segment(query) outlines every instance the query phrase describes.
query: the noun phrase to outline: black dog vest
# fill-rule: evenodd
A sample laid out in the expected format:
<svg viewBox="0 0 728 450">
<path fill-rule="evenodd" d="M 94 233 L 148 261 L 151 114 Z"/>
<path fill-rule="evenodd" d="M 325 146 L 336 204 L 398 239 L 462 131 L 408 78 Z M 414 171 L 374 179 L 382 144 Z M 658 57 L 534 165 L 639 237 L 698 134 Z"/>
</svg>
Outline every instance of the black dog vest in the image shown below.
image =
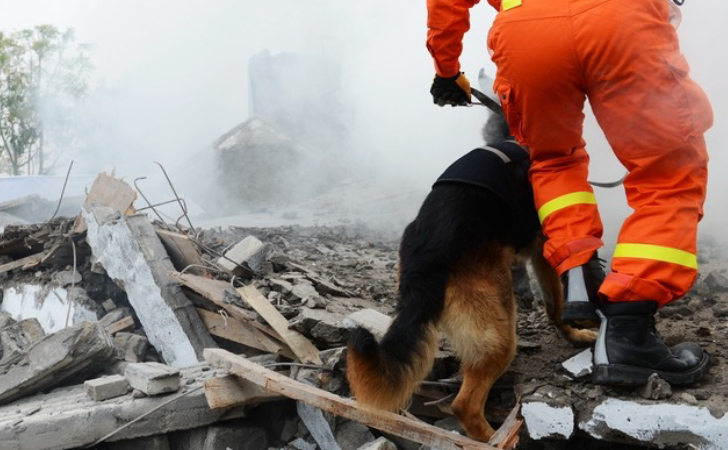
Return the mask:
<svg viewBox="0 0 728 450">
<path fill-rule="evenodd" d="M 460 183 L 478 186 L 486 189 L 497 195 L 504 203 L 510 211 L 513 228 L 514 243 L 517 248 L 521 248 L 531 242 L 535 234 L 540 227 L 535 207 L 532 188 L 528 179 L 528 171 L 530 164 L 528 151 L 513 141 L 499 141 L 473 150 L 457 160 L 447 168 L 434 184 L 433 188 L 443 183 Z"/>
</svg>

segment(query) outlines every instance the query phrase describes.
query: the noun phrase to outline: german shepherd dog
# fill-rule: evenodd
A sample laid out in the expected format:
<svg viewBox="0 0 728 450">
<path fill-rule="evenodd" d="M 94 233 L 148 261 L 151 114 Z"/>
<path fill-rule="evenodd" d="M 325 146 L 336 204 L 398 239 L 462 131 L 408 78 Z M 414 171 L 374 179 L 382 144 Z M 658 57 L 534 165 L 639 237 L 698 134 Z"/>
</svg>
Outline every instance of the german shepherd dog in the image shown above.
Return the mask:
<svg viewBox="0 0 728 450">
<path fill-rule="evenodd" d="M 575 329 L 561 322 L 563 291 L 560 279 L 542 255 L 543 239 L 536 214 L 531 187 L 527 177 L 529 163 L 527 151 L 513 142 L 503 116 L 492 115 L 482 131 L 488 145 L 471 152 L 452 165 L 438 180 L 424 201 L 416 218 L 404 230 L 399 250 L 398 293 L 395 318 L 380 343 L 368 330 L 360 327 L 353 330 L 348 347 L 347 377 L 356 400 L 362 405 L 396 412 L 404 407 L 422 379 L 430 373 L 442 331 L 461 363 L 462 386 L 451 408 L 470 438 L 487 442 L 495 431 L 485 418 L 484 406 L 492 385 L 507 369 L 515 356 L 516 344 L 516 308 L 511 271 L 512 265 L 530 259 L 543 293 L 547 315 L 562 335 L 574 345 L 587 345 L 595 342 L 595 331 Z"/>
</svg>

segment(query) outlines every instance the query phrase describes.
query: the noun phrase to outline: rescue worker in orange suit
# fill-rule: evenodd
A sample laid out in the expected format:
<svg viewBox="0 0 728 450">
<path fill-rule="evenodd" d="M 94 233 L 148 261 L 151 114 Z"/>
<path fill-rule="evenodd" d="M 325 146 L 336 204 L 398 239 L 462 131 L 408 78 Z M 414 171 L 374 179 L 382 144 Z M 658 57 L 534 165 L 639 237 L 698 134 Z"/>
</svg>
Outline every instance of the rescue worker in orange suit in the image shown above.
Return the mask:
<svg viewBox="0 0 728 450">
<path fill-rule="evenodd" d="M 671 384 L 690 384 L 702 378 L 709 366 L 709 357 L 696 343 L 683 343 L 668 348 L 656 331 L 654 316 L 658 308 L 686 294 L 697 276 L 697 225 L 702 216 L 706 187 L 708 158 L 703 134 L 712 124 L 712 109 L 704 92 L 689 76 L 688 64 L 680 51 L 676 31 L 671 21 L 680 15 L 676 0 L 487 0 L 499 11 L 488 36 L 488 48 L 497 71 L 493 89 L 499 98 L 513 136 L 531 152 L 530 175 L 541 225 L 547 238 L 543 254 L 561 276 L 566 293 L 564 319 L 577 325 L 600 319 L 592 377 L 593 383 L 611 385 L 640 385 L 654 372 Z M 629 172 L 624 182 L 628 203 L 634 211 L 622 225 L 609 273 L 605 276 L 596 252 L 602 245 L 602 225 L 593 192 L 587 181 L 588 156 L 582 135 L 584 102 L 588 98 L 596 118 L 616 156 Z M 480 0 L 428 0 L 427 46 L 435 62 L 436 75 L 431 90 L 436 105 L 462 105 L 470 102 L 470 85 L 459 66 L 463 34 L 468 30 L 470 8 Z"/>
</svg>

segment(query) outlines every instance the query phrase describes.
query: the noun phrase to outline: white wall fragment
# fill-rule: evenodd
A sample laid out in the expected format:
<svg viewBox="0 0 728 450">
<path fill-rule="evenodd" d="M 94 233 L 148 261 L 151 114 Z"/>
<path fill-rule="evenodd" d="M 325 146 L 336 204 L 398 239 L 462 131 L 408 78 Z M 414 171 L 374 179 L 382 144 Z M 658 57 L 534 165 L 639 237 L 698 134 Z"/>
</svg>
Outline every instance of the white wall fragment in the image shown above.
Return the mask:
<svg viewBox="0 0 728 450">
<path fill-rule="evenodd" d="M 566 371 L 570 373 L 575 378 L 579 378 L 591 374 L 593 365 L 592 361 L 593 359 L 593 353 L 591 349 L 587 349 L 563 362 L 562 365 Z"/>
<path fill-rule="evenodd" d="M 612 432 L 629 436 L 637 440 L 663 446 L 671 446 L 692 444 L 702 450 L 716 450 L 728 448 L 728 415 L 720 418 L 714 417 L 706 408 L 687 405 L 677 405 L 661 403 L 646 404 L 610 398 L 603 402 L 594 409 L 591 419 L 578 425 L 580 429 L 599 439 L 606 439 Z"/>
<path fill-rule="evenodd" d="M 546 438 L 559 438 L 566 439 L 570 438 L 574 431 L 575 425 L 574 414 L 570 406 L 559 407 L 555 407 L 543 402 L 527 402 L 522 405 L 521 413 L 525 421 L 528 431 L 530 437 L 535 440 Z"/>
<path fill-rule="evenodd" d="M 3 300 L 0 309 L 8 314 L 18 321 L 30 318 L 37 318 L 46 334 L 51 334 L 65 328 L 67 315 L 69 319 L 68 327 L 86 321 L 98 321 L 97 316 L 95 312 L 78 303 L 74 303 L 69 307 L 69 293 L 65 288 L 31 284 L 15 286 L 8 286 L 3 289 Z"/>
</svg>

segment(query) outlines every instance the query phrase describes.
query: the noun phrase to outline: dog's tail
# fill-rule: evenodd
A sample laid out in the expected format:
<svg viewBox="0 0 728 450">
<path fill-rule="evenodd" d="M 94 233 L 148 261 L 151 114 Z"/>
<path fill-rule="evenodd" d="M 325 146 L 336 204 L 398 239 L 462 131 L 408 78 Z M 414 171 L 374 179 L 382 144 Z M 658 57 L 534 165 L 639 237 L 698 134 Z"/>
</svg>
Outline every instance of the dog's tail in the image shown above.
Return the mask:
<svg viewBox="0 0 728 450">
<path fill-rule="evenodd" d="M 397 308 L 395 318 L 379 344 L 370 332 L 362 328 L 355 329 L 350 337 L 347 361 L 347 373 L 351 389 L 359 403 L 395 412 L 407 403 L 419 383 L 431 371 L 440 336 L 437 326 L 444 308 L 447 282 L 454 265 L 473 243 L 473 237 L 482 230 L 469 228 L 474 221 L 465 212 L 480 200 L 472 198 L 471 189 L 450 186 L 431 191 L 424 203 L 417 218 L 405 229 L 400 248 L 400 266 Z M 481 223 L 475 223 L 472 227 L 480 227 Z"/>
<path fill-rule="evenodd" d="M 405 407 L 420 381 L 431 371 L 439 341 L 439 334 L 434 323 L 414 323 L 410 320 L 395 320 L 380 344 L 369 330 L 359 327 L 353 331 L 349 345 L 347 360 L 347 374 L 352 391 L 357 401 L 363 405 L 395 412 Z"/>
</svg>

